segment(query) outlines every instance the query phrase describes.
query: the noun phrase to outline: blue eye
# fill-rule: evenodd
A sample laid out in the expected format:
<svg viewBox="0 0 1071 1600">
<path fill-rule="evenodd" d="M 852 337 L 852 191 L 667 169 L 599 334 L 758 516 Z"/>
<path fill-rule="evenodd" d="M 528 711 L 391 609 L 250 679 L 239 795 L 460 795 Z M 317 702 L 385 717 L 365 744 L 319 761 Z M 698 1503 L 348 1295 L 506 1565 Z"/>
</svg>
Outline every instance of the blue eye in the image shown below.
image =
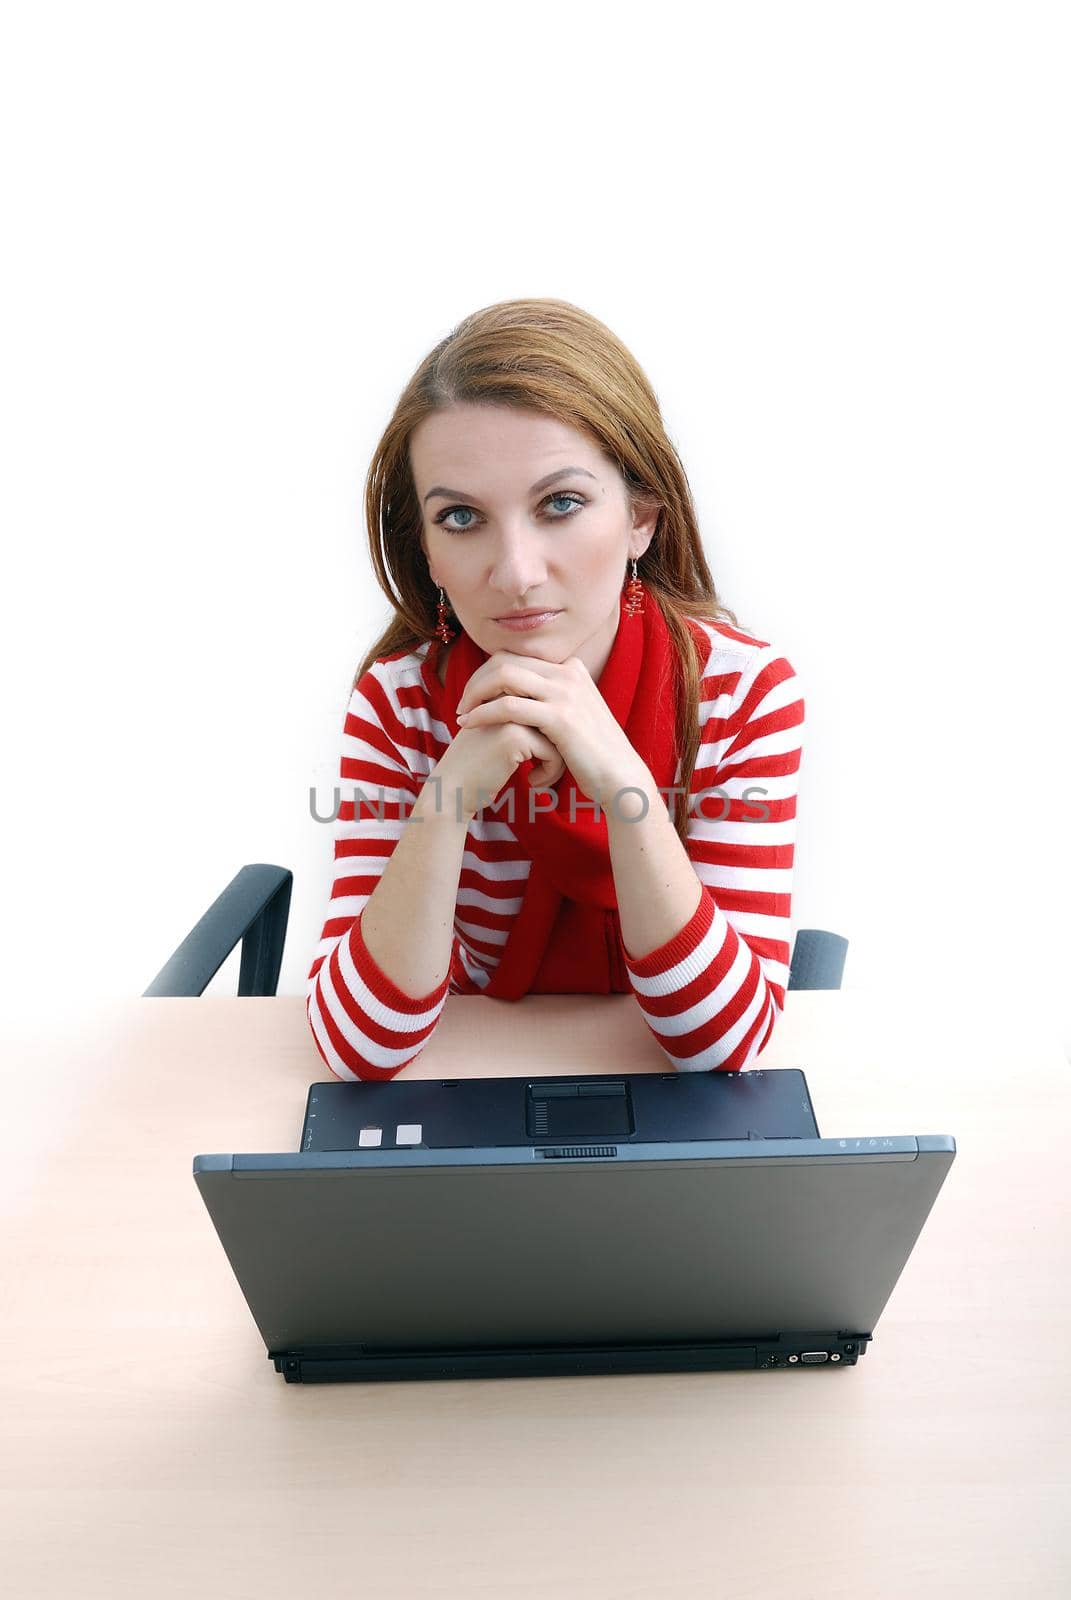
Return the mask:
<svg viewBox="0 0 1071 1600">
<path fill-rule="evenodd" d="M 584 497 L 575 493 L 558 492 L 547 496 L 542 504 L 558 501 L 568 502 L 574 508 L 566 512 L 553 514 L 550 520 L 566 520 L 575 514 L 586 502 Z M 461 505 L 445 507 L 433 520 L 437 524 L 443 526 L 448 533 L 456 534 L 471 531 L 472 523 L 453 527 L 444 520 L 458 512 L 477 514 L 472 507 Z"/>
</svg>

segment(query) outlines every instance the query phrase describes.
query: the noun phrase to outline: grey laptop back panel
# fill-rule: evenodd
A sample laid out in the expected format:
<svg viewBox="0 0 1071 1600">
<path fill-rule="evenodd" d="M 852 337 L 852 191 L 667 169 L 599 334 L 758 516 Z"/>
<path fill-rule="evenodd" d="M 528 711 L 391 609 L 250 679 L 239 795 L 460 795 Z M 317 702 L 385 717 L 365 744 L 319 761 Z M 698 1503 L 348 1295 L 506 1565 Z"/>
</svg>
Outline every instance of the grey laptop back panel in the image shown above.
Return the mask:
<svg viewBox="0 0 1071 1600">
<path fill-rule="evenodd" d="M 784 1351 L 811 1332 L 869 1340 L 955 1156 L 954 1139 L 934 1136 L 600 1146 L 465 1150 L 401 1149 L 318 1154 L 198 1156 L 193 1175 L 270 1355 L 282 1371 L 287 1354 L 347 1352 L 347 1367 L 331 1376 L 359 1377 L 385 1353 L 427 1357 L 425 1376 L 464 1370 L 448 1357 L 470 1355 L 489 1350 L 515 1352 L 514 1371 L 541 1371 L 539 1352 L 580 1350 L 582 1360 L 564 1370 L 598 1370 L 598 1350 L 653 1351 L 655 1367 L 683 1364 L 656 1356 L 660 1349 L 738 1341 L 751 1347 L 739 1365 L 785 1364 L 756 1358 L 755 1341 Z M 596 1352 L 595 1365 L 582 1363 L 583 1350 Z"/>
</svg>

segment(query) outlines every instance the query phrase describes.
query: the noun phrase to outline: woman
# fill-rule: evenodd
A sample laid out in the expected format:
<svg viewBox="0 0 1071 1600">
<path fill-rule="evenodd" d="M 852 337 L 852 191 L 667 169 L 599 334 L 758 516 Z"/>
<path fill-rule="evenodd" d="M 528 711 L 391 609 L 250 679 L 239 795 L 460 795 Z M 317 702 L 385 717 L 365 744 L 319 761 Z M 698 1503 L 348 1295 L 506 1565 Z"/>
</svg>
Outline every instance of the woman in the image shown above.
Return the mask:
<svg viewBox="0 0 1071 1600">
<path fill-rule="evenodd" d="M 390 1079 L 422 1050 L 451 993 L 516 999 L 530 992 L 632 993 L 668 1061 L 679 1070 L 745 1070 L 763 1050 L 784 1004 L 803 699 L 792 666 L 768 643 L 745 631 L 718 599 L 704 555 L 686 475 L 663 426 L 656 397 L 634 358 L 603 324 L 565 301 L 540 299 L 505 302 L 470 315 L 426 357 L 404 391 L 370 465 L 365 496 L 372 562 L 396 615 L 357 672 L 345 721 L 335 861 L 331 904 L 307 982 L 310 1028 L 328 1069 L 338 1078 Z"/>
</svg>

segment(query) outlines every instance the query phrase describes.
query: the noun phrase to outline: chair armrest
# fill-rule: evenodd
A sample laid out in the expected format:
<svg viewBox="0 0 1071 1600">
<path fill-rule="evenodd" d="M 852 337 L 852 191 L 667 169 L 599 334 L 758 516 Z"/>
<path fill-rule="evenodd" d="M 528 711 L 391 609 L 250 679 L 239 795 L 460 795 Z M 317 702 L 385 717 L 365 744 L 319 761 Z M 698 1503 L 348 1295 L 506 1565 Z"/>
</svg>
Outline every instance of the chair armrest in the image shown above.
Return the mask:
<svg viewBox="0 0 1071 1600">
<path fill-rule="evenodd" d="M 848 944 L 847 939 L 833 932 L 817 929 L 798 929 L 790 966 L 788 989 L 840 989 Z"/>
<path fill-rule="evenodd" d="M 250 864 L 243 866 L 170 957 L 142 997 L 199 996 L 239 941 L 243 941 L 238 991 L 239 996 L 275 995 L 285 939 L 293 877 L 290 870 L 271 864 Z"/>
</svg>

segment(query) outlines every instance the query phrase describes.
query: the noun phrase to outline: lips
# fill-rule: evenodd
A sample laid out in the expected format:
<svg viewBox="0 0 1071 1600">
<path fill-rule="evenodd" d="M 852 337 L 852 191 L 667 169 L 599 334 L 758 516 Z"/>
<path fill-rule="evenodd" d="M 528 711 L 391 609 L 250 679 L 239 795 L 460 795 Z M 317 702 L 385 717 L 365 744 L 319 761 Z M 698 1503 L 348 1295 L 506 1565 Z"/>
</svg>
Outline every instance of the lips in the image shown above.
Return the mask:
<svg viewBox="0 0 1071 1600">
<path fill-rule="evenodd" d="M 526 618 L 550 614 L 557 614 L 559 608 L 543 608 L 534 608 L 520 612 L 511 612 L 495 618 L 496 621 L 503 621 L 522 620 Z"/>
</svg>

